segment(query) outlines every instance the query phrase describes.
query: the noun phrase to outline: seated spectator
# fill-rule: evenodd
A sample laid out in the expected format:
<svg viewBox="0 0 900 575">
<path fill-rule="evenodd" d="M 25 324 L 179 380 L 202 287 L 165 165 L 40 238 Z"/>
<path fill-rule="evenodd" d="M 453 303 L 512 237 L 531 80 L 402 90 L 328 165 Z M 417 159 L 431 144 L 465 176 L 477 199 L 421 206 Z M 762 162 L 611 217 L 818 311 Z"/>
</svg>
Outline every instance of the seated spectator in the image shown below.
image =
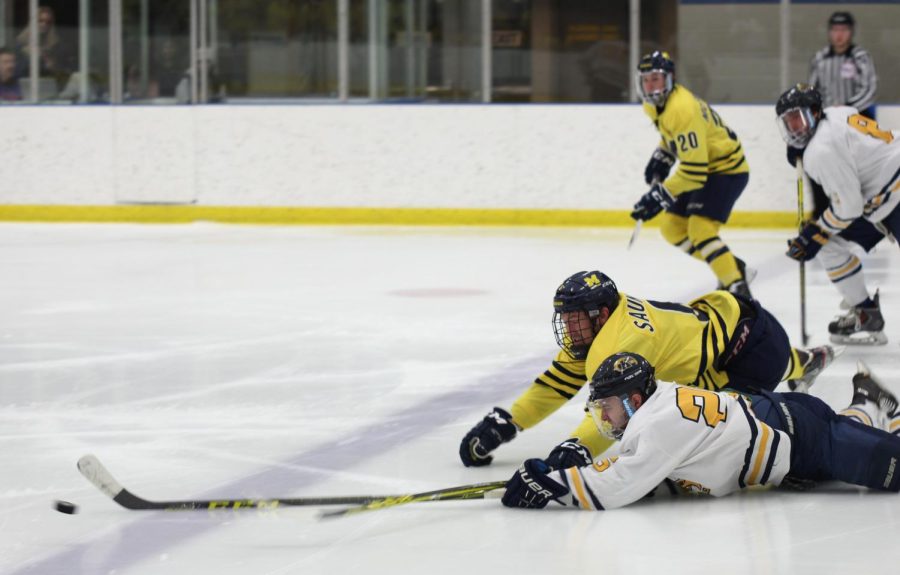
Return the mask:
<svg viewBox="0 0 900 575">
<path fill-rule="evenodd" d="M 16 57 L 14 52 L 5 48 L 0 48 L 0 101 L 16 101 L 23 100 L 18 78 L 16 75 Z"/>
<path fill-rule="evenodd" d="M 64 45 L 55 25 L 55 17 L 53 9 L 47 6 L 41 6 L 38 11 L 39 76 L 44 77 L 51 77 L 56 80 L 58 90 L 64 87 L 74 66 L 74 56 L 77 52 Z M 30 27 L 26 27 L 17 37 L 17 44 L 19 52 L 19 76 L 24 77 L 30 73 L 30 59 L 31 55 L 30 40 Z"/>
</svg>

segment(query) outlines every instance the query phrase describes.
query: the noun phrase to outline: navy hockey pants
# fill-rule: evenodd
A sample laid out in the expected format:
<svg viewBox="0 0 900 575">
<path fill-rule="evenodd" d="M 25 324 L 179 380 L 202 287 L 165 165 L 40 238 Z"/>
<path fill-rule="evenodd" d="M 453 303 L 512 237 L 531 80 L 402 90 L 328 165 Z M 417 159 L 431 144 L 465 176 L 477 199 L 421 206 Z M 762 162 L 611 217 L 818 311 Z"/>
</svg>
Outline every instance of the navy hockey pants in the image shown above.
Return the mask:
<svg viewBox="0 0 900 575">
<path fill-rule="evenodd" d="M 738 300 L 742 307 L 742 317 L 737 326 L 728 347 L 719 360 L 716 368 L 727 373 L 729 378 L 728 388 L 744 393 L 757 393 L 761 390 L 773 390 L 781 381 L 790 360 L 791 348 L 789 339 L 784 329 L 775 317 L 761 306 L 757 301 Z"/>
<path fill-rule="evenodd" d="M 671 213 L 684 217 L 699 215 L 724 223 L 728 221 L 734 205 L 748 184 L 749 178 L 749 173 L 731 175 L 713 174 L 708 176 L 703 188 L 679 194 L 676 198 L 675 203 L 667 210 Z"/>
<path fill-rule="evenodd" d="M 891 233 L 900 242 L 900 204 L 887 216 L 881 222 Z"/>
<path fill-rule="evenodd" d="M 791 438 L 791 467 L 788 475 L 800 479 L 817 481 L 834 479 L 875 489 L 900 492 L 900 438 L 836 413 L 820 399 L 807 394 L 762 392 L 762 394 L 751 396 L 752 409 L 758 418 L 772 427 L 786 432 Z"/>
</svg>

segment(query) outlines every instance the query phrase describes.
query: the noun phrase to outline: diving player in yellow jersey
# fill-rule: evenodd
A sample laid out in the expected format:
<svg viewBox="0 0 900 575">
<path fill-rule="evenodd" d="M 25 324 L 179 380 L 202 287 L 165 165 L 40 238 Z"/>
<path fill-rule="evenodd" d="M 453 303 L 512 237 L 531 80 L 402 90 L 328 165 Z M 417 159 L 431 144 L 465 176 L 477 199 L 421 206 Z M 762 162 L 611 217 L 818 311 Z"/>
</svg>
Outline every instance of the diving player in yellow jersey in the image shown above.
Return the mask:
<svg viewBox="0 0 900 575">
<path fill-rule="evenodd" d="M 554 300 L 554 332 L 561 349 L 549 368 L 514 402 L 509 411 L 496 407 L 464 437 L 460 447 L 460 456 L 466 466 L 488 465 L 492 460 L 491 451 L 514 438 L 518 431 L 533 427 L 563 405 L 576 394 L 607 357 L 620 352 L 638 353 L 655 366 L 657 376 L 663 380 L 717 391 L 725 387 L 743 392 L 772 391 L 781 381 L 790 380 L 794 389 L 805 391 L 821 371 L 834 360 L 835 352 L 829 345 L 802 351 L 792 348 L 784 330 L 777 320 L 757 302 L 721 290 L 712 292 L 694 300 L 687 305 L 641 299 L 621 293 L 610 278 L 598 271 L 577 273 L 567 278 L 557 290 Z M 545 460 L 556 468 L 588 464 L 612 443 L 598 432 L 592 418 L 588 415 L 569 439 L 557 446 Z"/>
<path fill-rule="evenodd" d="M 690 255 L 707 263 L 719 281 L 719 286 L 750 299 L 749 282 L 743 262 L 735 257 L 719 236 L 719 228 L 727 222 L 734 205 L 748 183 L 749 167 L 737 136 L 711 107 L 675 81 L 675 65 L 666 52 L 655 51 L 642 57 L 636 79 L 644 110 L 659 131 L 661 139 L 645 170 L 645 181 L 652 187 L 634 206 L 631 217 L 646 222 L 665 210 L 661 223 L 661 233 L 666 240 Z M 677 160 L 679 165 L 673 176 L 668 174 Z"/>
</svg>

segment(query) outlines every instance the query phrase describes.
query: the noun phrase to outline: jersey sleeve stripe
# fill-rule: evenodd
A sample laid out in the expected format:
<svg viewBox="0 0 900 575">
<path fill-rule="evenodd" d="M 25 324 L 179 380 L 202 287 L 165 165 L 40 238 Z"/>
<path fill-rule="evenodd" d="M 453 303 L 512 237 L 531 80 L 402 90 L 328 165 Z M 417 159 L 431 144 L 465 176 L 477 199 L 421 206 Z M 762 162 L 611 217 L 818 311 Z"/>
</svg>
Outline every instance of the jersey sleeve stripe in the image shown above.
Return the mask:
<svg viewBox="0 0 900 575">
<path fill-rule="evenodd" d="M 679 169 L 679 175 L 690 182 L 699 183 L 704 183 L 707 179 L 707 173 L 703 171 L 702 175 L 700 174 L 687 173 L 684 169 Z"/>
<path fill-rule="evenodd" d="M 569 477 L 569 483 L 574 487 L 573 491 L 580 506 L 584 509 L 593 509 L 593 508 L 585 493 L 584 485 L 577 468 L 573 467 L 565 470 L 566 473 Z"/>
<path fill-rule="evenodd" d="M 767 425 L 761 423 L 762 435 L 756 450 L 756 457 L 755 457 L 752 471 L 748 479 L 748 483 L 752 485 L 759 483 L 758 479 L 764 458 L 771 428 Z"/>
<path fill-rule="evenodd" d="M 683 167 L 681 169 L 682 173 L 694 175 L 701 175 L 705 176 L 708 174 L 708 170 L 704 168 L 705 169 L 694 169 Z"/>
<path fill-rule="evenodd" d="M 719 173 L 737 169 L 746 161 L 746 157 L 742 156 L 737 162 L 732 165 L 728 165 L 718 166 L 711 170 L 712 173 Z"/>
<path fill-rule="evenodd" d="M 563 374 L 571 378 L 578 380 L 582 380 L 586 381 L 585 375 L 580 375 L 569 370 L 564 367 L 561 363 L 557 361 L 553 361 L 551 366 Z"/>
<path fill-rule="evenodd" d="M 718 164 L 719 165 L 726 163 L 733 160 L 735 161 L 742 157 L 743 157 L 743 152 L 742 147 L 740 143 L 738 143 L 736 148 L 731 152 L 727 155 L 721 158 L 718 158 L 712 161 L 711 164 L 712 165 Z"/>
<path fill-rule="evenodd" d="M 705 168 L 710 164 L 707 162 L 693 162 L 681 161 L 679 165 L 682 166 L 688 166 L 701 167 Z"/>
<path fill-rule="evenodd" d="M 711 357 L 718 358 L 720 354 L 719 346 L 718 343 L 717 330 L 713 329 L 710 332 L 710 336 L 712 349 L 712 353 Z"/>
<path fill-rule="evenodd" d="M 728 348 L 729 343 L 730 339 L 727 328 L 727 324 L 721 314 L 715 309 L 711 306 L 708 307 L 711 309 L 715 317 L 719 332 L 723 338 L 723 350 Z"/>
<path fill-rule="evenodd" d="M 768 481 L 775 462 L 777 450 L 780 442 L 780 434 L 773 432 L 772 445 L 769 451 L 769 456 L 766 465 L 764 473 L 760 481 L 760 484 L 765 485 Z"/>
<path fill-rule="evenodd" d="M 750 414 L 742 398 L 738 398 L 737 400 L 743 411 L 751 431 L 751 439 L 745 454 L 744 464 L 739 476 L 738 482 L 741 489 L 746 488 L 746 478 L 751 462 L 752 457 L 758 434 L 757 426 L 754 418 Z"/>
<path fill-rule="evenodd" d="M 697 376 L 697 380 L 701 379 L 702 375 L 706 372 L 708 359 L 707 354 L 707 346 L 706 344 L 709 328 L 708 322 L 704 327 L 702 332 L 701 339 L 702 344 L 701 347 L 701 356 Z"/>
<path fill-rule="evenodd" d="M 826 228 L 836 232 L 842 231 L 850 225 L 854 218 L 845 220 L 836 216 L 830 208 L 827 208 L 820 218 L 820 222 L 822 222 Z"/>
<path fill-rule="evenodd" d="M 544 382 L 537 378 L 534 383 L 538 385 L 546 387 L 554 391 L 561 396 L 568 400 L 573 398 L 575 394 L 571 394 L 567 392 L 563 391 Z"/>
<path fill-rule="evenodd" d="M 568 388 L 574 389 L 576 392 L 580 390 L 586 381 L 581 381 L 581 385 L 567 382 L 558 377 L 552 373 L 548 370 L 540 377 L 546 377 L 559 384 Z"/>
</svg>

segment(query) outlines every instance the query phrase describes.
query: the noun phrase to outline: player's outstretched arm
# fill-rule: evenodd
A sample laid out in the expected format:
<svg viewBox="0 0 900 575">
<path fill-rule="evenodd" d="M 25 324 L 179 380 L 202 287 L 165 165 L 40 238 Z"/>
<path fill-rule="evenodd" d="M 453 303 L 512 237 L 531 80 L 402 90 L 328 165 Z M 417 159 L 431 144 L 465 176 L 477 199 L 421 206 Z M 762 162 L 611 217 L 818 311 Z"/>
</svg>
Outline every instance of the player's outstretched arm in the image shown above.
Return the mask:
<svg viewBox="0 0 900 575">
<path fill-rule="evenodd" d="M 517 435 L 518 427 L 513 423 L 511 414 L 500 407 L 496 407 L 488 414 L 465 435 L 460 445 L 460 457 L 465 467 L 489 465 L 494 457 L 489 454 L 502 444 L 511 441 Z"/>
<path fill-rule="evenodd" d="M 558 470 L 570 467 L 581 467 L 591 465 L 593 460 L 590 450 L 585 446 L 579 443 L 577 438 L 569 438 L 553 448 L 553 449 L 544 461 L 553 469 Z"/>
<path fill-rule="evenodd" d="M 521 466 L 507 483 L 502 501 L 503 505 L 507 507 L 537 509 L 542 509 L 552 500 L 557 500 L 569 494 L 569 489 L 548 475 L 554 471 L 542 459 L 529 459 Z"/>
</svg>

